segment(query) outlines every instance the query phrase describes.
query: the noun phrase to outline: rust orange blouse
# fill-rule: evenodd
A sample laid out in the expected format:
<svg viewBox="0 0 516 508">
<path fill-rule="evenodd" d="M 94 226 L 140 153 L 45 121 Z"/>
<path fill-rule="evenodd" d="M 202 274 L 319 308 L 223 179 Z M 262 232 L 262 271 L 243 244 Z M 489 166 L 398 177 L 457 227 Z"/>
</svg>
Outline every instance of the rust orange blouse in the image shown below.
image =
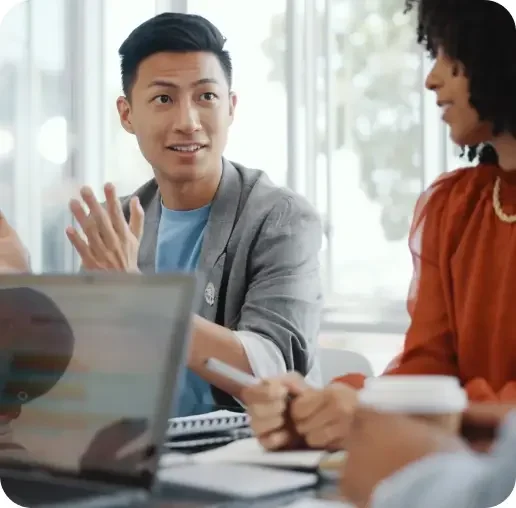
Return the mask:
<svg viewBox="0 0 516 508">
<path fill-rule="evenodd" d="M 458 376 L 472 401 L 487 401 L 516 402 L 516 224 L 503 223 L 495 214 L 493 207 L 493 187 L 497 177 L 501 177 L 500 198 L 502 209 L 508 215 L 516 214 L 516 172 L 505 172 L 493 165 L 480 165 L 473 168 L 464 168 L 443 175 L 419 198 L 409 237 L 409 245 L 413 259 L 414 270 L 408 298 L 408 308 L 411 319 L 402 353 L 387 370 L 386 374 L 440 374 Z M 349 375 L 336 379 L 359 387 L 363 382 L 363 376 Z"/>
</svg>

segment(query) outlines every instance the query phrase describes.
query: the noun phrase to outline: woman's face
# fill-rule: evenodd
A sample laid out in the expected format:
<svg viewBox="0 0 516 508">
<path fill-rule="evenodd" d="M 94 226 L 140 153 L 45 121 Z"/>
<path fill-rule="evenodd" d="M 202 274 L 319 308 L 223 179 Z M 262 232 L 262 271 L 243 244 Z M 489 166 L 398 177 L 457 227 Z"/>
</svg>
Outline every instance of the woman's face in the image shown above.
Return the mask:
<svg viewBox="0 0 516 508">
<path fill-rule="evenodd" d="M 480 121 L 478 113 L 469 102 L 470 93 L 469 88 L 469 79 L 465 75 L 462 65 L 448 57 L 440 47 L 433 67 L 426 78 L 425 85 L 427 89 L 435 92 L 438 106 L 441 108 L 443 121 L 449 125 L 452 139 L 458 146 L 471 146 L 491 140 L 492 134 L 492 128 L 490 123 L 486 121 Z"/>
</svg>

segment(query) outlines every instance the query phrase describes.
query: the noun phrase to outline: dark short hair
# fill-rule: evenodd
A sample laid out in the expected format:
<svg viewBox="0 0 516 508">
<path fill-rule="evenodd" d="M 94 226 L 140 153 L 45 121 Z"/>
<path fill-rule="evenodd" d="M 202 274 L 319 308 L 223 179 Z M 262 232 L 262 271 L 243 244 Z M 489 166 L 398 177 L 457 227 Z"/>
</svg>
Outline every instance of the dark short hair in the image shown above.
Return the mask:
<svg viewBox="0 0 516 508">
<path fill-rule="evenodd" d="M 440 46 L 451 59 L 463 64 L 466 76 L 470 79 L 470 103 L 477 111 L 481 120 L 492 122 L 494 136 L 506 132 L 516 136 L 516 46 L 516 27 L 511 15 L 504 7 L 493 1 L 487 0 L 405 0 L 406 12 L 418 5 L 418 23 L 417 40 L 434 58 Z M 471 161 L 479 154 L 481 162 L 497 163 L 497 154 L 490 145 L 467 147 L 468 156 Z"/>
<path fill-rule="evenodd" d="M 190 52 L 208 52 L 214 54 L 219 60 L 230 88 L 232 84 L 232 62 L 228 51 L 224 50 L 226 39 L 221 33 L 210 21 L 199 15 L 167 12 L 156 16 L 144 22 L 131 32 L 119 49 L 121 65 L 122 86 L 125 96 L 129 97 L 133 85 L 136 79 L 139 66 L 143 60 L 156 53 L 163 52 L 183 53 Z"/>
<path fill-rule="evenodd" d="M 52 389 L 61 378 L 68 367 L 73 354 L 75 343 L 74 333 L 67 319 L 51 298 L 39 291 L 25 287 L 0 289 L 0 331 L 2 338 L 0 345 L 0 385 L 0 413 L 7 407 L 18 406 L 43 395 Z"/>
</svg>

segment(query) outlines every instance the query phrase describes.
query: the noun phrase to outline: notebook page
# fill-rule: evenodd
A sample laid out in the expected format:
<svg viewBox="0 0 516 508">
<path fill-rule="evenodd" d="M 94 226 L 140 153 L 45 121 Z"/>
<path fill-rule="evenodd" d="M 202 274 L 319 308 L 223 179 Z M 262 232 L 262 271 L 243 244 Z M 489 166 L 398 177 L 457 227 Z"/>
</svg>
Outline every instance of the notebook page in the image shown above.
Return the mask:
<svg viewBox="0 0 516 508">
<path fill-rule="evenodd" d="M 180 423 L 187 422 L 204 420 L 209 419 L 214 419 L 227 417 L 231 417 L 235 416 L 236 417 L 241 416 L 245 413 L 234 412 L 226 410 L 218 410 L 216 411 L 190 416 L 181 417 L 177 417 L 170 419 L 175 423 Z"/>
<path fill-rule="evenodd" d="M 356 508 L 355 506 L 344 502 L 331 500 L 315 499 L 303 499 L 281 507 L 279 508 Z"/>
<path fill-rule="evenodd" d="M 176 452 L 168 452 L 168 451 L 162 455 L 160 459 L 159 464 L 160 469 L 174 467 L 188 463 L 191 463 L 191 457 L 187 454 Z"/>
<path fill-rule="evenodd" d="M 254 437 L 235 441 L 225 446 L 211 450 L 194 454 L 191 456 L 194 461 L 203 463 L 222 462 L 257 464 L 284 467 L 316 469 L 326 452 L 314 450 L 301 450 L 270 452 L 265 450 Z"/>
<path fill-rule="evenodd" d="M 157 473 L 161 482 L 209 492 L 215 492 L 233 498 L 247 498 L 249 502 L 263 496 L 272 496 L 282 493 L 312 487 L 317 483 L 318 477 L 312 473 L 275 469 L 255 465 L 243 464 L 232 464 L 228 463 L 222 464 L 197 464 L 194 463 L 177 468 L 162 469 Z M 228 506 L 226 502 L 220 503 L 216 506 Z"/>
</svg>

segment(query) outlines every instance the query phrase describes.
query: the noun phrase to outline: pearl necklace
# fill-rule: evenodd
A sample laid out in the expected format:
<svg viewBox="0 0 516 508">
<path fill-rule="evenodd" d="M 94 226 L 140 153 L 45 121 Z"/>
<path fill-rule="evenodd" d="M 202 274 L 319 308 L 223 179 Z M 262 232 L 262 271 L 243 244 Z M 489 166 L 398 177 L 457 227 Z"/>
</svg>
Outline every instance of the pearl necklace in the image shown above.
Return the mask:
<svg viewBox="0 0 516 508">
<path fill-rule="evenodd" d="M 500 177 L 497 177 L 493 189 L 493 206 L 495 213 L 500 220 L 505 223 L 511 224 L 516 222 L 516 215 L 508 215 L 503 212 L 502 207 L 500 201 L 500 189 L 501 181 Z"/>
</svg>

